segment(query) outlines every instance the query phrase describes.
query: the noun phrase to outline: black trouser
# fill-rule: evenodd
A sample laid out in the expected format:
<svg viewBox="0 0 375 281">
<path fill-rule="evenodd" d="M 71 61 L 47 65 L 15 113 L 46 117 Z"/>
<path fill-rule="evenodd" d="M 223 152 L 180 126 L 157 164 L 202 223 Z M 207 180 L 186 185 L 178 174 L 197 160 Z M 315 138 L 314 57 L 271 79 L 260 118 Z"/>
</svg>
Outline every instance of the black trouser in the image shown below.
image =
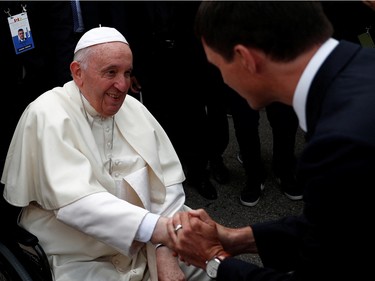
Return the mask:
<svg viewBox="0 0 375 281">
<path fill-rule="evenodd" d="M 261 146 L 259 134 L 259 111 L 254 110 L 248 105 L 247 101 L 233 91 L 230 96 L 231 98 L 232 113 L 236 137 L 242 157 L 243 163 L 246 173 L 250 180 L 258 183 L 264 181 L 265 177 L 265 170 L 261 156 Z M 273 139 L 273 167 L 274 173 L 278 176 L 282 176 L 294 171 L 296 162 L 295 155 L 295 138 L 298 126 L 298 120 L 293 108 L 284 104 L 278 103 L 273 103 L 266 107 L 266 111 L 268 120 L 272 129 Z"/>
<path fill-rule="evenodd" d="M 227 98 L 224 84 L 218 70 L 197 56 L 188 57 L 185 51 L 179 47 L 178 42 L 176 48 L 161 50 L 157 50 L 149 62 L 149 69 L 143 69 L 143 76 L 141 81 L 144 104 L 162 125 L 172 142 L 184 166 L 188 172 L 186 177 L 199 181 L 207 176 L 206 171 L 208 161 L 220 161 L 229 141 L 229 130 L 227 116 Z"/>
</svg>

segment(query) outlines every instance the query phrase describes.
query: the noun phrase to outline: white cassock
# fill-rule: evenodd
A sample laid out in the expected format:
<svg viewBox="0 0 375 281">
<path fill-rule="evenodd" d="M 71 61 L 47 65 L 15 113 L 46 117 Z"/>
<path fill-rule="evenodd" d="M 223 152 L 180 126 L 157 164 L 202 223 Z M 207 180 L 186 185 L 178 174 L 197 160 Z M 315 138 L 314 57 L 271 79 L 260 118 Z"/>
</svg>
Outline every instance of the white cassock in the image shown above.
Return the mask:
<svg viewBox="0 0 375 281">
<path fill-rule="evenodd" d="M 131 96 L 127 96 L 123 105 L 114 118 L 102 118 L 96 115 L 95 111 L 81 96 L 75 84 L 72 80 L 61 87 L 57 87 L 43 94 L 28 106 L 19 121 L 10 146 L 1 180 L 5 184 L 4 197 L 12 205 L 24 207 L 20 221 L 21 225 L 37 236 L 49 259 L 56 280 L 63 281 L 157 280 L 154 244 L 134 241 L 138 229 L 147 213 L 169 216 L 185 208 L 185 195 L 181 184 L 185 178 L 180 162 L 174 149 L 163 129 L 143 105 Z M 97 213 L 89 213 L 73 219 L 71 225 L 65 224 L 64 212 L 59 213 L 79 200 L 96 206 Z M 107 226 L 105 229 L 96 227 L 96 223 Z M 203 280 L 199 276 L 195 280 Z"/>
</svg>

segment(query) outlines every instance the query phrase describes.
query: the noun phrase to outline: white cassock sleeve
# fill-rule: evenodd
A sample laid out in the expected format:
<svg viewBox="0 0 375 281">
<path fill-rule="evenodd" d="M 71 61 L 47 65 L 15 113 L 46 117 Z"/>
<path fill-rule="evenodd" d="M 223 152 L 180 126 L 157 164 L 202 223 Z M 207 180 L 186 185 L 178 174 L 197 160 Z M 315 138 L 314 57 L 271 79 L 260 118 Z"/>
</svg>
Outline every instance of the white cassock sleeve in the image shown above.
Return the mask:
<svg viewBox="0 0 375 281">
<path fill-rule="evenodd" d="M 118 198 L 110 193 L 104 192 L 101 192 L 92 194 L 61 208 L 57 212 L 57 219 L 68 225 L 101 241 L 113 247 L 122 253 L 128 253 L 132 243 L 135 240 L 146 242 L 150 240 L 152 234 L 156 224 L 160 216 L 155 214 L 149 213 L 149 211 Z"/>
</svg>

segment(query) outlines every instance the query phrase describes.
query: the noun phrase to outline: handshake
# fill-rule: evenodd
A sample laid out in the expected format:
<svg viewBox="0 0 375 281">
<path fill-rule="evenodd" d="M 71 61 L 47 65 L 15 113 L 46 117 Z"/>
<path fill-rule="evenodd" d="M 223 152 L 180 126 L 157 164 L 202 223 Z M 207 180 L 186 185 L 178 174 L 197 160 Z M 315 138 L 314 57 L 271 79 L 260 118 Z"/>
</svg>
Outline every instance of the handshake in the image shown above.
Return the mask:
<svg viewBox="0 0 375 281">
<path fill-rule="evenodd" d="M 155 244 L 160 243 L 173 251 L 173 254 L 188 265 L 193 265 L 200 268 L 209 270 L 209 261 L 217 259 L 222 260 L 227 257 L 245 253 L 255 253 L 257 252 L 251 228 L 250 226 L 236 229 L 225 227 L 217 223 L 208 215 L 206 211 L 202 209 L 176 213 L 172 218 L 161 217 L 158 222 L 151 240 Z"/>
</svg>

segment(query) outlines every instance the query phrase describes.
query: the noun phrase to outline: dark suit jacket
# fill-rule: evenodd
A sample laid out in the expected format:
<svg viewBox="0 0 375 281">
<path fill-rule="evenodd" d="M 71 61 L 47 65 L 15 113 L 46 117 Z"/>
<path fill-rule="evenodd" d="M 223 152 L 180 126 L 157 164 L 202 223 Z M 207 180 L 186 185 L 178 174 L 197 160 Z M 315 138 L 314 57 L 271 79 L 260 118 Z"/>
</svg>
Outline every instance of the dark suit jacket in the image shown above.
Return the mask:
<svg viewBox="0 0 375 281">
<path fill-rule="evenodd" d="M 314 79 L 308 94 L 306 109 L 308 136 L 308 142 L 300 158 L 298 169 L 298 179 L 304 187 L 304 198 L 305 204 L 302 216 L 285 218 L 278 221 L 256 224 L 252 226 L 259 253 L 265 269 L 232 258 L 224 260 L 218 271 L 219 280 L 339 280 L 345 278 L 351 280 L 361 280 L 372 273 L 372 266 L 369 266 L 364 254 L 372 253 L 374 237 L 371 224 L 374 211 L 374 204 L 370 192 L 374 185 L 375 161 L 375 50 L 362 48 L 354 44 L 342 41 L 325 61 Z"/>
</svg>

